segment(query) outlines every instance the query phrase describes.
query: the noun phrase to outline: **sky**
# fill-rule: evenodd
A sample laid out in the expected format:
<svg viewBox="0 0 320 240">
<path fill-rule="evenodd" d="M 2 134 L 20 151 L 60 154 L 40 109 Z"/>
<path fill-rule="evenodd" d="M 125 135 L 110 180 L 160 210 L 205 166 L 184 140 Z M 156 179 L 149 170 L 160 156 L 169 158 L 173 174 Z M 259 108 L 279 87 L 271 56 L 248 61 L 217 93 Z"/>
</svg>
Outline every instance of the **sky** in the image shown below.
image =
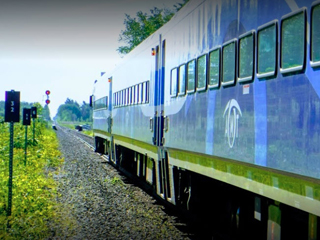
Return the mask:
<svg viewBox="0 0 320 240">
<path fill-rule="evenodd" d="M 122 58 L 115 49 L 124 44 L 118 42 L 120 32 L 124 29 L 125 13 L 133 17 L 139 11 L 147 12 L 155 6 L 161 8 L 167 7 L 172 9 L 174 4 L 183 0 L 75 0 L 0 0 L 0 101 L 5 99 L 5 91 L 15 90 L 20 92 L 20 100 L 26 102 L 39 102 L 44 106 L 46 98 L 45 91 L 50 90 L 50 102 L 49 106 L 51 117 L 55 117 L 58 107 L 69 98 L 76 101 L 81 105 L 83 101 L 88 103 L 93 87 L 94 81 L 100 77 L 101 72 L 110 72 Z"/>
</svg>

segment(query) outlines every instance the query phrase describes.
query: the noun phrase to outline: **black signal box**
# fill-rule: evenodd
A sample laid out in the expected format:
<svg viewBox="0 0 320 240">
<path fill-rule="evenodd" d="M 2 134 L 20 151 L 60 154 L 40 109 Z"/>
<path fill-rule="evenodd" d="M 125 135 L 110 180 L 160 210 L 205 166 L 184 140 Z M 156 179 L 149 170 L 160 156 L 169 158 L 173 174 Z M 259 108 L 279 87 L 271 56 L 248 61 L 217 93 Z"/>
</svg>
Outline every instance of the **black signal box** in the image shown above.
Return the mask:
<svg viewBox="0 0 320 240">
<path fill-rule="evenodd" d="M 5 96 L 5 122 L 19 122 L 20 120 L 20 92 L 12 90 L 13 91 L 6 91 Z"/>
<path fill-rule="evenodd" d="M 37 118 L 37 107 L 31 107 L 31 118 Z"/>
<path fill-rule="evenodd" d="M 30 125 L 31 121 L 31 109 L 23 108 L 23 125 Z"/>
</svg>

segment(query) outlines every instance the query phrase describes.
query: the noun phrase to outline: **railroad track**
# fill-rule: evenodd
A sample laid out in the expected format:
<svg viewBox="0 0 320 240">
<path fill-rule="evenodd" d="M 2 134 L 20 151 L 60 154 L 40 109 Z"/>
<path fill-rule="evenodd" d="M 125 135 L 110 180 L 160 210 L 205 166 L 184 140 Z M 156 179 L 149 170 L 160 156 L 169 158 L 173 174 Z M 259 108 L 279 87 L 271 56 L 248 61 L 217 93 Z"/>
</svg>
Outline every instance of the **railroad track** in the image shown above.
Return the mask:
<svg viewBox="0 0 320 240">
<path fill-rule="evenodd" d="M 203 223 L 197 220 L 188 212 L 182 211 L 166 201 L 156 194 L 152 186 L 151 186 L 123 168 L 116 165 L 111 161 L 109 161 L 108 155 L 96 153 L 101 159 L 101 163 L 106 163 L 110 165 L 116 169 L 121 175 L 125 176 L 128 181 L 127 182 L 136 186 L 137 186 L 153 198 L 157 200 L 157 202 L 164 206 L 166 210 L 165 211 L 170 215 L 174 215 L 182 225 L 187 225 L 186 231 L 188 236 L 195 236 L 189 239 L 202 239 L 221 240 L 230 239 L 228 238 L 224 238 L 222 233 L 214 233 L 214 235 L 207 230 L 207 225 L 205 229 L 202 227 L 207 223 Z M 58 126 L 58 131 L 62 131 L 71 136 L 76 140 L 83 144 L 92 151 L 96 150 L 95 149 L 94 142 L 94 138 L 90 136 L 84 134 L 76 130 L 69 129 L 64 127 Z M 106 164 L 101 164 L 102 168 L 108 171 L 108 168 Z M 213 229 L 209 229 L 210 231 Z"/>
</svg>

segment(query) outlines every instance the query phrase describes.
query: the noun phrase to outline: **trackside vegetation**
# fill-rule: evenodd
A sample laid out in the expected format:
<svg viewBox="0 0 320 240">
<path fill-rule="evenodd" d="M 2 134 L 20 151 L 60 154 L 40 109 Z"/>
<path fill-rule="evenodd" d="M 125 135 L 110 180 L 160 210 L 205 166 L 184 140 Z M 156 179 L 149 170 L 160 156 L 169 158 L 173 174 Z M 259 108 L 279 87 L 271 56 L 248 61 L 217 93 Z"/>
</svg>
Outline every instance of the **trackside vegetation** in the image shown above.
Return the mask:
<svg viewBox="0 0 320 240">
<path fill-rule="evenodd" d="M 58 150 L 58 143 L 55 132 L 51 129 L 47 127 L 47 123 L 41 119 L 36 119 L 35 141 L 33 141 L 32 130 L 32 125 L 28 127 L 28 139 L 27 144 L 28 148 L 27 155 L 27 163 L 25 167 L 24 163 L 25 155 L 24 149 L 25 141 L 25 127 L 20 123 L 15 124 L 14 129 L 14 145 L 13 168 L 12 207 L 12 211 L 11 216 L 7 216 L 8 204 L 9 155 L 9 124 L 3 122 L 3 118 L 0 117 L 0 239 L 42 239 L 50 235 L 49 223 L 53 221 L 59 221 L 61 225 L 65 220 L 61 222 L 62 216 L 60 209 L 61 209 L 55 201 L 57 196 L 57 182 L 55 182 L 54 177 L 63 162 L 63 158 Z"/>
</svg>

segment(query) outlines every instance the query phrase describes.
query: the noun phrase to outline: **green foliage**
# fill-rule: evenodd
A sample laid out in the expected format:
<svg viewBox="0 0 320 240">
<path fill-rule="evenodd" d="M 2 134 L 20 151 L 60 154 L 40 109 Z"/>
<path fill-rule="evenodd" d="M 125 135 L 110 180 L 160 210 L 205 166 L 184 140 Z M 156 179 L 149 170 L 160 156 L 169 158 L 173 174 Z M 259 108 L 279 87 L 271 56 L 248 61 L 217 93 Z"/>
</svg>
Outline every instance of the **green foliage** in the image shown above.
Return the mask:
<svg viewBox="0 0 320 240">
<path fill-rule="evenodd" d="M 80 106 L 77 102 L 72 100 L 72 99 L 67 98 L 65 104 L 60 105 L 58 109 L 57 116 L 57 120 L 60 121 L 91 121 L 92 117 L 92 111 L 91 107 L 87 103 L 83 101 L 82 105 Z"/>
<path fill-rule="evenodd" d="M 174 16 L 175 12 L 179 11 L 189 0 L 184 0 L 183 3 L 179 3 L 176 5 L 174 5 L 174 10 L 166 9 L 168 8 L 160 9 L 156 7 L 150 10 L 150 14 L 144 13 L 140 11 L 136 13 L 136 17 L 132 18 L 129 14 L 125 14 L 125 21 L 124 19 L 125 30 L 122 30 L 119 36 L 119 42 L 124 42 L 126 46 L 121 46 L 116 50 L 121 54 L 127 54 L 149 36 L 170 20 Z"/>
<path fill-rule="evenodd" d="M 35 135 L 38 144 L 33 145 L 31 140 L 28 141 L 27 166 L 23 165 L 25 157 L 24 152 L 24 127 L 20 124 L 15 124 L 14 133 L 14 144 L 13 173 L 12 212 L 11 216 L 7 217 L 9 166 L 9 124 L 5 123 L 0 123 L 0 239 L 43 239 L 49 235 L 48 222 L 57 219 L 57 210 L 58 206 L 55 202 L 56 194 L 56 184 L 53 178 L 54 171 L 58 168 L 63 161 L 58 150 L 58 144 L 55 133 L 51 129 L 47 129 L 45 122 L 37 119 Z"/>
</svg>

